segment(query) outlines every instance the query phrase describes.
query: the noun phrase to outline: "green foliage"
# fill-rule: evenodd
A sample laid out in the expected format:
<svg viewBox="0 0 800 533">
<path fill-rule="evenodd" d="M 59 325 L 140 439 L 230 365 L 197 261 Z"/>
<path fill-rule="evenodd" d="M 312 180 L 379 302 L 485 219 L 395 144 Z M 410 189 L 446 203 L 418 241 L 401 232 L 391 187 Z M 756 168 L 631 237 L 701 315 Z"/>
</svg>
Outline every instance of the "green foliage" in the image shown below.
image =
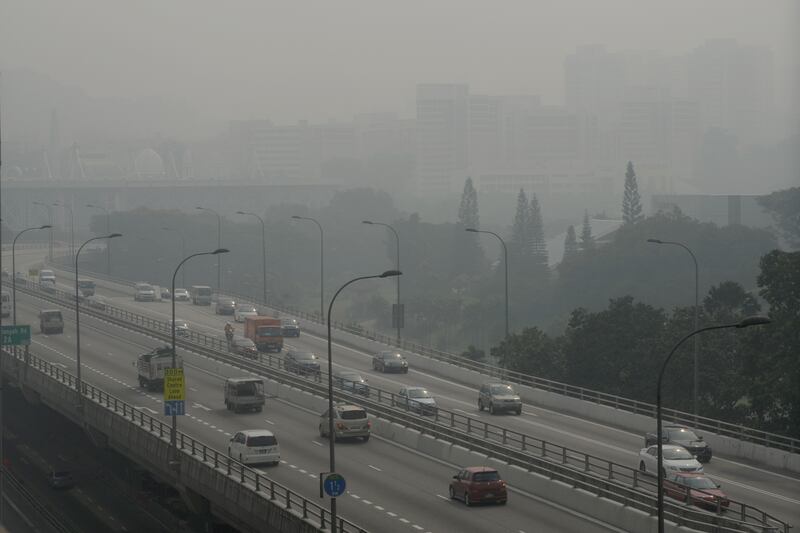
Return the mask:
<svg viewBox="0 0 800 533">
<path fill-rule="evenodd" d="M 481 362 L 485 360 L 485 354 L 484 350 L 478 349 L 473 345 L 469 345 L 466 351 L 462 352 L 461 356 L 474 361 Z"/>
<path fill-rule="evenodd" d="M 594 238 L 592 234 L 592 230 L 588 213 L 588 210 L 585 210 L 584 217 L 582 226 L 581 241 L 580 246 L 581 250 L 588 251 L 595 249 L 595 242 Z"/>
<path fill-rule="evenodd" d="M 775 192 L 771 194 L 758 199 L 759 203 L 769 211 L 770 211 L 786 241 L 796 248 L 800 246 L 800 186 Z"/>
<path fill-rule="evenodd" d="M 531 254 L 530 213 L 530 208 L 527 198 L 523 189 L 520 189 L 517 199 L 517 204 L 512 227 L 512 235 L 509 244 L 509 255 L 513 258 L 514 262 L 524 269 L 529 265 Z"/>
<path fill-rule="evenodd" d="M 546 277 L 548 270 L 548 253 L 544 236 L 544 232 L 541 209 L 536 194 L 533 194 L 530 203 L 528 215 L 529 230 L 528 231 L 530 242 L 531 263 L 532 269 L 531 274 L 539 278 Z"/>
<path fill-rule="evenodd" d="M 471 178 L 467 178 L 464 187 L 458 213 L 458 222 L 465 228 L 471 228 L 480 229 L 478 202 L 477 193 L 475 189 Z"/>
<path fill-rule="evenodd" d="M 531 374 L 554 380 L 562 380 L 564 371 L 564 361 L 562 351 L 561 340 L 550 337 L 537 328 L 524 328 L 520 333 L 511 335 L 497 346 L 491 349 L 491 353 L 500 363 L 510 370 Z"/>
<path fill-rule="evenodd" d="M 564 244 L 564 253 L 562 261 L 568 263 L 575 257 L 578 255 L 579 251 L 575 229 L 573 225 L 569 225 Z"/>
<path fill-rule="evenodd" d="M 625 224 L 630 224 L 638 222 L 643 218 L 642 213 L 641 198 L 639 192 L 635 173 L 632 162 L 628 161 L 625 177 L 624 193 L 622 207 L 623 220 Z"/>
</svg>

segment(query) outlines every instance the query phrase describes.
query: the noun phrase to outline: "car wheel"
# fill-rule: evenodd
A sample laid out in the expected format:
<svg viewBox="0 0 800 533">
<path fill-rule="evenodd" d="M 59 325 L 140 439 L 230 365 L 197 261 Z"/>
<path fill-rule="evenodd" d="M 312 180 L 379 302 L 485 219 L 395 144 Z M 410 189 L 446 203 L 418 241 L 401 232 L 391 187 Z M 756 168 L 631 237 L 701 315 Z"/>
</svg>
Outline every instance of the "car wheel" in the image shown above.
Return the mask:
<svg viewBox="0 0 800 533">
<path fill-rule="evenodd" d="M 491 401 L 488 408 L 490 414 L 494 415 L 495 413 L 494 405 Z"/>
<path fill-rule="evenodd" d="M 471 500 L 470 500 L 468 492 L 465 492 L 464 495 L 464 502 L 467 507 L 471 506 L 472 504 Z"/>
<path fill-rule="evenodd" d="M 455 492 L 453 487 L 451 485 L 449 488 L 449 495 L 450 499 L 455 499 Z"/>
<path fill-rule="evenodd" d="M 320 423 L 319 430 L 320 438 L 325 438 L 325 433 L 323 429 L 323 427 Z"/>
<path fill-rule="evenodd" d="M 370 435 L 367 435 L 363 437 L 363 442 L 365 442 L 365 443 L 369 441 L 370 437 Z"/>
<path fill-rule="evenodd" d="M 506 505 L 507 501 L 507 499 L 505 500 L 500 500 L 498 503 L 501 505 Z"/>
<path fill-rule="evenodd" d="M 644 462 L 645 461 L 640 461 L 639 467 L 639 471 L 644 472 L 646 472 L 646 466 Z"/>
<path fill-rule="evenodd" d="M 520 406 L 516 411 L 516 413 L 518 416 L 521 415 L 522 411 L 522 409 Z"/>
<path fill-rule="evenodd" d="M 481 413 L 484 409 L 484 407 L 481 399 L 479 399 L 478 402 L 478 408 Z"/>
<path fill-rule="evenodd" d="M 408 374 L 408 368 L 405 368 L 403 371 L 404 374 Z"/>
</svg>

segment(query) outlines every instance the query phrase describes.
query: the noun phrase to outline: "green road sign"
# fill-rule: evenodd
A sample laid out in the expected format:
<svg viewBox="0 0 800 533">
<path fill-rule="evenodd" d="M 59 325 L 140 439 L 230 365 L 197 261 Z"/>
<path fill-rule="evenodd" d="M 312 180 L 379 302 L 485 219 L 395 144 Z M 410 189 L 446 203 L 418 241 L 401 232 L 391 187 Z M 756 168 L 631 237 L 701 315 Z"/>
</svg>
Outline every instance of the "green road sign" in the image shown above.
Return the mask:
<svg viewBox="0 0 800 533">
<path fill-rule="evenodd" d="M 18 325 L 14 326 L 2 326 L 0 333 L 2 340 L 2 345 L 29 345 L 31 337 L 29 325 Z"/>
</svg>

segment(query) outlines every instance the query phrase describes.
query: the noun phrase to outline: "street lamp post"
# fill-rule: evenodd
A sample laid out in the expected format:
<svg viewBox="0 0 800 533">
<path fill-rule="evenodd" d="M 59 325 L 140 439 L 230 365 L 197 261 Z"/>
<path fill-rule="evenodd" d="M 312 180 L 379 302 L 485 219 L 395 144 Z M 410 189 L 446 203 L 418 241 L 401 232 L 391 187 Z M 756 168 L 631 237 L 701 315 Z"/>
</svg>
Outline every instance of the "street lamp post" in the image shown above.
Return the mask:
<svg viewBox="0 0 800 533">
<path fill-rule="evenodd" d="M 355 282 L 362 280 L 379 278 L 396 277 L 402 275 L 401 271 L 394 270 L 390 270 L 378 275 L 363 276 L 352 279 L 340 287 L 333 296 L 329 304 L 327 319 L 327 338 L 328 360 L 328 411 L 329 463 L 330 473 L 335 473 L 335 442 L 333 400 L 332 345 L 331 320 L 332 308 L 336 298 L 343 289 Z M 338 527 L 337 518 L 336 497 L 331 497 L 330 509 L 331 517 L 331 533 L 336 533 Z"/>
<path fill-rule="evenodd" d="M 74 259 L 75 273 L 75 300 L 76 322 L 76 362 L 77 366 L 76 379 L 78 398 L 78 408 L 82 408 L 83 401 L 81 384 L 80 339 L 80 314 L 79 285 L 78 281 L 79 273 L 79 267 L 78 263 L 79 255 L 84 246 L 93 241 L 103 239 L 110 239 L 122 236 L 120 233 L 113 233 L 108 235 L 95 237 L 89 239 L 82 244 L 78 249 Z"/>
<path fill-rule="evenodd" d="M 48 225 L 50 225 L 48 245 L 48 260 L 52 261 L 53 255 L 53 231 L 52 224 L 53 226 L 52 206 L 48 204 L 41 202 L 37 201 L 33 201 L 32 204 L 42 206 L 47 209 L 48 217 Z"/>
<path fill-rule="evenodd" d="M 261 216 L 255 213 L 242 211 L 237 211 L 236 214 L 253 216 L 257 218 L 261 224 L 262 232 L 262 264 L 263 286 L 263 302 L 265 306 L 267 302 L 267 288 L 266 253 L 266 238 L 265 223 Z"/>
<path fill-rule="evenodd" d="M 663 458 L 662 451 L 663 447 L 662 430 L 662 411 L 661 394 L 662 378 L 667 365 L 673 355 L 683 342 L 696 335 L 702 332 L 720 329 L 735 328 L 740 329 L 752 326 L 768 324 L 772 321 L 769 318 L 760 316 L 747 317 L 736 323 L 712 326 L 696 329 L 679 340 L 674 346 L 664 361 L 660 370 L 657 383 L 656 413 L 657 423 L 656 437 L 657 443 L 657 501 L 658 533 L 664 533 L 663 476 Z"/>
<path fill-rule="evenodd" d="M 216 211 L 210 208 L 199 206 L 195 209 L 211 212 L 217 216 L 218 226 L 218 236 L 217 249 L 221 249 L 221 218 L 220 214 Z M 221 279 L 222 271 L 222 261 L 221 256 L 217 256 L 217 287 L 218 291 L 222 291 L 222 283 Z"/>
<path fill-rule="evenodd" d="M 176 331 L 175 322 L 176 318 L 175 307 L 175 280 L 178 272 L 183 264 L 193 257 L 208 255 L 217 255 L 230 252 L 226 249 L 219 248 L 210 252 L 201 252 L 190 255 L 182 260 L 176 267 L 172 277 L 171 286 L 171 367 L 176 369 Z M 172 422 L 170 434 L 170 444 L 172 452 L 172 458 L 174 461 L 177 457 L 177 416 L 173 410 L 172 418 Z"/>
<path fill-rule="evenodd" d="M 696 331 L 698 328 L 699 300 L 699 274 L 698 263 L 694 254 L 690 248 L 683 243 L 672 241 L 664 241 L 657 239 L 648 239 L 647 242 L 657 244 L 673 245 L 681 247 L 689 253 L 693 261 L 695 270 L 694 313 L 694 322 L 693 326 Z M 693 413 L 696 418 L 698 414 L 698 401 L 699 379 L 698 342 L 699 338 L 695 337 L 693 343 L 693 392 L 692 397 Z"/>
<path fill-rule="evenodd" d="M 105 229 L 106 233 L 110 235 L 110 213 L 108 209 L 102 206 L 97 205 L 93 204 L 86 204 L 86 207 L 91 208 L 99 209 L 104 211 L 106 220 Z M 107 262 L 106 271 L 107 275 L 111 275 L 111 255 L 110 242 L 106 242 L 106 264 Z"/>
<path fill-rule="evenodd" d="M 307 220 L 316 224 L 320 233 L 320 320 L 325 321 L 324 306 L 324 252 L 323 254 L 324 246 L 324 238 L 323 229 L 320 223 L 315 218 L 293 215 L 292 218 L 299 220 Z"/>
<path fill-rule="evenodd" d="M 179 236 L 181 243 L 181 257 L 186 257 L 185 246 L 185 237 L 182 232 L 174 228 L 168 227 L 162 227 L 161 229 L 165 231 L 173 231 Z M 185 270 L 181 272 L 182 280 L 182 286 L 186 289 Z"/>
<path fill-rule="evenodd" d="M 75 256 L 74 230 L 74 212 L 71 206 L 64 203 L 54 202 L 52 205 L 56 207 L 62 207 L 69 211 L 70 217 L 70 256 L 73 257 Z"/>
<path fill-rule="evenodd" d="M 400 276 L 396 276 L 396 302 L 397 306 L 396 317 L 397 339 L 397 346 L 400 347 L 401 339 L 401 319 L 402 321 L 400 302 L 401 304 L 400 295 Z M 394 235 L 396 242 L 396 270 L 400 272 L 400 246 L 398 233 L 393 227 L 387 224 L 368 220 L 365 220 L 361 222 L 364 224 L 382 226 L 390 230 Z"/>
<path fill-rule="evenodd" d="M 47 229 L 52 227 L 49 225 L 40 226 L 27 228 L 19 232 L 12 241 L 12 317 L 13 325 L 17 325 L 16 316 L 16 278 L 15 255 L 15 247 L 17 239 L 23 234 L 29 231 L 40 229 Z"/>
<path fill-rule="evenodd" d="M 505 284 L 505 339 L 508 339 L 509 335 L 509 303 L 508 280 L 508 258 L 506 242 L 496 233 L 490 231 L 473 228 L 466 228 L 467 232 L 488 234 L 492 235 L 498 239 L 502 246 L 504 254 Z M 506 363 L 504 354 L 503 367 L 505 368 Z"/>
</svg>

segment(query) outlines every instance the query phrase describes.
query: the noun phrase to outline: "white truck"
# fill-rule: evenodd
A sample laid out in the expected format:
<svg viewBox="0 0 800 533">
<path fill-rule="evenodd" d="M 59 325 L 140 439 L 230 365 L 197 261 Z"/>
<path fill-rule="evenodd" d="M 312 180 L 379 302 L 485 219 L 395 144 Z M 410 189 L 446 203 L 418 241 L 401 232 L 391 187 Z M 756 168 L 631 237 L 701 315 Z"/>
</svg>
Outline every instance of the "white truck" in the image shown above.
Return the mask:
<svg viewBox="0 0 800 533">
<path fill-rule="evenodd" d="M 238 413 L 243 410 L 252 410 L 256 412 L 261 412 L 265 403 L 264 384 L 262 378 L 227 378 L 225 382 L 224 397 L 225 404 L 227 409 Z"/>
<path fill-rule="evenodd" d="M 151 390 L 156 390 L 163 387 L 165 373 L 165 369 L 172 368 L 172 350 L 170 346 L 164 346 L 155 349 L 145 354 L 139 355 L 136 364 L 138 375 L 139 386 Z M 183 368 L 183 362 L 180 355 L 176 355 L 176 367 Z"/>
</svg>

